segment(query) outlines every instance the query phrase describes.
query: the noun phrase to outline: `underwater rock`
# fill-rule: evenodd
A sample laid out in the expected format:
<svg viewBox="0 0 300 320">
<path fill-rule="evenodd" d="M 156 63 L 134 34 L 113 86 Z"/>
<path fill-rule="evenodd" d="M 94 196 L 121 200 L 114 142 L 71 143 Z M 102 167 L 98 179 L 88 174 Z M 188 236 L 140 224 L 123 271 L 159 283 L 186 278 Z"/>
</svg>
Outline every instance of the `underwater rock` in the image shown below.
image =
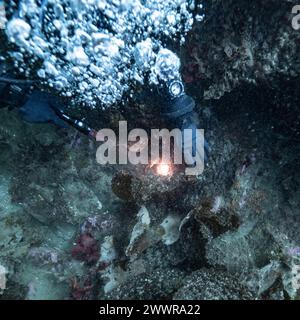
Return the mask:
<svg viewBox="0 0 300 320">
<path fill-rule="evenodd" d="M 182 221 L 181 217 L 174 215 L 168 215 L 163 221 L 161 224 L 162 229 L 163 227 L 164 232 L 162 236 L 162 242 L 167 245 L 170 245 L 174 243 L 179 239 L 180 235 L 180 229 L 181 221 Z"/>
<path fill-rule="evenodd" d="M 96 215 L 90 216 L 84 221 L 80 228 L 80 232 L 83 233 L 88 233 L 94 236 L 99 235 L 97 236 L 101 235 L 101 237 L 110 236 L 115 230 L 119 228 L 120 223 L 119 222 L 115 216 L 107 212 L 106 212 Z"/>
<path fill-rule="evenodd" d="M 105 268 L 105 270 L 101 272 L 101 277 L 103 280 L 103 285 L 104 283 L 103 290 L 104 294 L 108 294 L 123 283 L 126 279 L 126 275 L 123 269 L 118 266 L 114 266 L 110 265 L 109 266 Z"/>
<path fill-rule="evenodd" d="M 173 298 L 175 300 L 250 300 L 254 299 L 254 296 L 248 288 L 240 284 L 240 280 L 230 274 L 225 272 L 212 269 L 202 269 L 192 273 L 183 280 L 184 284 L 174 295 Z"/>
<path fill-rule="evenodd" d="M 73 223 L 76 222 L 80 222 L 84 219 L 88 217 L 91 213 L 95 215 L 100 213 L 102 208 L 102 204 L 97 197 L 93 191 L 84 184 L 81 180 L 77 179 L 66 179 L 62 184 L 62 197 L 65 204 L 66 209 L 69 211 L 67 217 L 68 220 Z"/>
<path fill-rule="evenodd" d="M 113 236 L 107 236 L 103 239 L 105 240 L 102 242 L 100 251 L 101 253 L 99 261 L 100 265 L 102 262 L 104 265 L 108 265 L 112 263 L 117 257 L 117 253 L 115 249 Z"/>
<path fill-rule="evenodd" d="M 53 265 L 57 264 L 60 258 L 60 256 L 59 251 L 58 251 L 54 249 L 50 249 L 46 247 L 31 247 L 28 253 L 28 258 L 36 264 L 39 265 L 51 264 Z"/>
<path fill-rule="evenodd" d="M 105 294 L 105 299 L 109 300 L 114 299 L 121 299 L 134 300 L 132 299 L 145 300 L 170 299 L 174 291 L 183 284 L 184 272 L 174 269 L 157 269 L 151 273 L 147 274 L 141 274 L 133 278 L 128 279 L 125 283 L 114 289 L 106 295 Z"/>
<path fill-rule="evenodd" d="M 134 227 L 131 233 L 129 245 L 127 247 L 125 252 L 128 257 L 134 259 L 149 247 L 155 243 L 160 240 L 159 234 L 159 230 L 152 226 L 150 226 L 151 222 L 151 218 L 148 210 L 143 205 L 139 211 L 137 215 L 137 222 Z"/>
<path fill-rule="evenodd" d="M 132 181 L 132 176 L 129 172 L 121 171 L 116 174 L 113 178 L 111 183 L 112 187 L 112 191 L 121 199 L 127 201 L 131 201 L 133 200 L 132 193 L 132 185 L 131 187 Z"/>
<path fill-rule="evenodd" d="M 206 200 L 202 200 L 202 201 L 197 208 L 192 210 L 189 214 L 193 215 L 196 220 L 208 227 L 214 237 L 224 233 L 227 231 L 237 229 L 239 225 L 239 217 L 233 212 L 226 210 L 226 208 L 220 208 L 218 197 L 216 200 L 212 201 Z"/>
<path fill-rule="evenodd" d="M 24 237 L 28 235 L 28 230 L 24 224 L 24 220 L 17 218 L 17 214 L 13 212 L 13 215 L 10 215 L 4 218 L 0 219 L 0 257 L 1 261 L 6 262 L 10 261 L 15 263 L 23 261 L 27 253 L 30 246 L 30 242 L 23 242 Z M 33 234 L 30 235 L 33 236 Z"/>
<path fill-rule="evenodd" d="M 292 28 L 292 2 L 286 0 L 279 2 L 275 0 L 263 2 L 259 1 L 250 4 L 247 0 L 240 1 L 232 0 L 216 0 L 218 1 L 207 2 L 205 23 L 195 24 L 187 42 L 186 50 L 184 59 L 185 63 L 184 79 L 202 89 L 205 99 L 218 99 L 244 82 L 255 84 L 264 81 L 270 82 L 278 77 L 295 78 L 299 76 L 299 68 L 294 67 L 299 64 L 300 33 Z"/>
<path fill-rule="evenodd" d="M 138 213 L 138 221 L 135 225 L 131 233 L 130 242 L 126 249 L 126 255 L 133 260 L 139 256 L 146 250 L 156 245 L 160 241 L 167 246 L 171 246 L 179 240 L 180 236 L 182 221 L 183 220 L 181 216 L 176 214 L 168 214 L 160 224 L 154 221 L 151 224 L 151 219 L 148 210 L 143 206 Z"/>
<path fill-rule="evenodd" d="M 14 211 L 18 208 L 17 206 L 12 203 L 11 195 L 9 191 L 10 187 L 10 181 L 7 177 L 3 176 L 0 175 L 0 219 Z"/>
<path fill-rule="evenodd" d="M 134 176 L 132 180 L 132 194 L 134 199 L 137 204 L 144 205 L 151 202 L 160 200 L 165 203 L 168 198 L 171 203 L 173 198 L 175 202 L 175 200 L 183 191 L 188 183 L 188 178 L 181 173 L 177 173 L 172 176 L 161 176 L 150 170 L 146 170 L 146 173 L 140 174 L 142 173 L 137 172 Z"/>
<path fill-rule="evenodd" d="M 277 261 L 274 260 L 264 267 L 258 270 L 253 271 L 251 275 L 248 278 L 246 282 L 247 286 L 252 289 L 250 290 L 253 292 L 259 297 L 272 287 L 278 278 L 280 278 L 283 271 L 283 267 L 281 263 Z"/>
<path fill-rule="evenodd" d="M 299 296 L 300 284 L 300 258 L 298 255 L 297 257 L 293 257 L 290 262 L 290 267 L 287 271 L 283 273 L 282 278 L 284 288 L 288 294 L 291 299 L 295 299 Z"/>
<path fill-rule="evenodd" d="M 0 264 L 0 295 L 4 293 L 3 292 L 6 288 L 6 275 L 8 272 L 5 267 Z"/>
<path fill-rule="evenodd" d="M 265 266 L 271 259 L 276 257 L 280 251 L 280 247 L 274 240 L 271 234 L 264 229 L 261 225 L 262 221 L 248 221 L 247 223 L 243 224 L 235 231 L 229 231 L 213 239 L 206 244 L 206 256 L 209 263 L 215 266 L 223 266 L 230 272 L 246 273 L 255 268 L 259 268 Z"/>
<path fill-rule="evenodd" d="M 143 206 L 139 211 L 137 214 L 137 218 L 138 220 L 133 229 L 131 234 L 130 241 L 130 242 L 126 250 L 127 252 L 127 256 L 133 249 L 134 243 L 142 236 L 143 236 L 146 230 L 149 229 L 150 223 L 151 223 L 151 219 L 148 210 Z"/>
</svg>

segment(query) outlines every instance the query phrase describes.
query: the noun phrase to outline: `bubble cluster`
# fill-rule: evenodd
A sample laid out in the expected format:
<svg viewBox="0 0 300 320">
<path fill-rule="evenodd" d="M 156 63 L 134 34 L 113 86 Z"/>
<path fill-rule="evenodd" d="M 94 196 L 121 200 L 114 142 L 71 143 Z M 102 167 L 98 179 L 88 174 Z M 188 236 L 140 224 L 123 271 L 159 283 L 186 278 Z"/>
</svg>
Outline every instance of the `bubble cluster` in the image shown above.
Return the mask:
<svg viewBox="0 0 300 320">
<path fill-rule="evenodd" d="M 42 61 L 41 66 L 36 72 L 37 76 L 51 87 L 60 92 L 62 96 L 72 97 L 83 104 L 92 107 L 109 106 L 121 100 L 124 93 L 129 91 L 133 81 L 144 83 L 146 72 L 150 77 L 150 82 L 158 83 L 159 79 L 166 81 L 170 78 L 179 76 L 180 62 L 176 55 L 164 47 L 165 41 L 179 37 L 182 43 L 186 34 L 192 26 L 193 22 L 192 10 L 195 6 L 194 0 L 153 0 L 149 1 L 141 0 L 20 0 L 17 12 L 6 24 L 6 31 L 9 41 L 16 44 L 17 52 L 10 53 L 20 71 L 24 68 L 25 75 L 29 74 L 28 69 L 38 61 Z"/>
</svg>

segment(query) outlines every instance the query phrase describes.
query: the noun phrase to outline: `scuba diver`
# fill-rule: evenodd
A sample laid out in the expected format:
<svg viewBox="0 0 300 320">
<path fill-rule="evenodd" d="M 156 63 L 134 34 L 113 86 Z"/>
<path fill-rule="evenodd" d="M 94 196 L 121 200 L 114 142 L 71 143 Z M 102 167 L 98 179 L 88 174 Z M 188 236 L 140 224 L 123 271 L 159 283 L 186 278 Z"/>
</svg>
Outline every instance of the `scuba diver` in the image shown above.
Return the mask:
<svg viewBox="0 0 300 320">
<path fill-rule="evenodd" d="M 2 105 L 7 104 L 10 109 L 17 108 L 20 115 L 23 120 L 30 123 L 52 123 L 59 127 L 66 128 L 70 126 L 74 128 L 92 139 L 96 139 L 97 130 L 90 127 L 84 120 L 73 118 L 65 111 L 59 98 L 49 93 L 43 92 L 37 89 L 30 90 L 30 86 L 34 86 L 34 81 L 26 80 L 22 80 L 6 77 L 0 77 L 0 101 Z M 191 129 L 192 133 L 191 137 L 192 141 L 185 141 L 182 147 L 182 151 L 187 156 L 188 152 L 187 145 L 192 145 L 192 153 L 190 157 L 194 157 L 196 153 L 201 154 L 197 149 L 196 138 L 196 129 L 199 128 L 199 118 L 195 110 L 195 102 L 193 98 L 185 93 L 184 85 L 181 79 L 174 79 L 164 85 L 164 89 L 160 91 L 161 111 L 161 115 L 171 128 L 179 128 L 182 132 L 186 129 Z M 204 138 L 204 162 L 207 162 L 207 157 L 209 153 L 209 145 Z"/>
<path fill-rule="evenodd" d="M 36 74 L 58 91 L 64 91 L 67 97 L 79 97 L 79 101 L 97 107 L 97 98 L 105 105 L 109 105 L 121 98 L 128 88 L 127 81 L 135 80 L 143 84 L 146 92 L 150 86 L 157 86 L 160 98 L 161 117 L 170 129 L 177 128 L 183 133 L 185 129 L 191 129 L 192 133 L 188 140 L 182 139 L 184 143 L 179 145 L 189 165 L 195 156 L 205 162 L 210 149 L 206 141 L 200 146 L 196 139 L 200 125 L 193 98 L 185 93 L 183 82 L 179 73 L 180 61 L 176 54 L 165 48 L 156 38 L 163 35 L 174 36 L 180 31 L 183 35 L 191 28 L 192 16 L 185 4 L 180 5 L 161 1 L 146 2 L 142 1 L 122 1 L 118 5 L 108 1 L 93 2 L 79 1 L 69 3 L 63 0 L 57 1 L 41 1 L 21 0 L 7 9 L 6 39 L 19 49 L 10 53 L 19 69 L 24 71 L 24 64 L 42 63 Z M 96 139 L 97 128 L 91 128 L 84 120 L 71 117 L 59 97 L 54 94 L 41 91 L 34 81 L 14 79 L 12 70 L 1 72 L 4 68 L 0 64 L 0 99 L 13 108 L 17 108 L 20 115 L 24 121 L 35 123 L 51 122 L 60 127 L 73 127 L 92 139 Z M 164 14 L 160 15 L 157 8 L 164 8 Z M 23 60 L 28 53 L 32 60 Z M 151 81 L 145 81 L 148 74 Z"/>
<path fill-rule="evenodd" d="M 83 48 L 83 44 L 94 58 L 100 54 L 104 61 L 108 60 L 119 65 L 118 59 L 113 60 L 123 45 L 124 41 L 113 37 L 114 32 L 107 33 L 111 28 L 119 26 L 121 30 L 129 24 L 134 30 L 137 26 L 138 21 L 135 12 L 129 3 L 125 2 L 119 7 L 107 2 L 104 8 L 90 6 L 84 7 L 84 3 L 79 1 L 69 7 L 62 1 L 53 2 L 47 1 L 42 1 L 39 10 L 32 4 L 34 10 L 27 10 L 27 4 L 32 2 L 20 1 L 9 14 L 6 32 L 8 39 L 19 46 L 44 59 L 44 69 L 38 70 L 45 74 L 42 78 L 49 74 L 57 79 L 58 70 L 52 65 L 57 57 L 43 55 L 49 46 L 46 42 L 51 39 L 54 44 L 57 39 L 65 46 L 65 59 L 70 62 L 72 76 L 78 79 L 80 72 L 79 66 L 85 68 L 81 79 L 83 95 L 90 92 L 84 91 L 85 78 L 88 68 L 93 70 L 93 87 L 99 88 L 99 83 L 105 82 L 100 68 L 92 64 Z M 183 138 L 184 144 L 180 146 L 185 156 L 187 155 L 190 159 L 197 155 L 205 162 L 210 148 L 204 139 L 204 153 L 196 142 L 197 130 L 200 126 L 198 116 L 195 110 L 195 102 L 193 98 L 185 93 L 183 82 L 179 73 L 179 58 L 169 50 L 160 49 L 155 67 L 157 82 L 153 82 L 158 88 L 161 111 L 161 116 L 170 128 L 179 128 L 182 133 L 186 129 L 193 130 L 188 142 Z M 24 121 L 34 123 L 43 123 L 50 122 L 60 127 L 72 127 L 93 139 L 96 139 L 96 130 L 90 127 L 84 120 L 71 117 L 63 106 L 63 102 L 54 94 L 47 93 L 40 90 L 34 81 L 14 79 L 12 70 L 5 71 L 7 76 L 2 76 L 5 65 L 0 66 L 0 101 L 4 102 L 17 110 Z M 154 53 L 150 38 L 135 46 L 137 50 L 133 54 L 141 76 L 146 73 L 145 66 L 149 65 Z M 122 19 L 124 12 L 132 16 L 132 21 L 120 20 L 120 25 L 111 17 L 99 17 L 93 15 L 107 12 L 108 8 Z M 166 5 L 166 10 L 181 11 L 185 22 L 190 15 L 184 6 L 179 7 L 171 4 Z M 156 12 L 156 6 L 149 3 L 137 6 L 140 10 L 144 8 L 146 15 L 151 11 Z M 149 24 L 151 30 L 161 31 L 155 21 L 151 18 Z M 55 82 L 54 86 L 63 87 L 65 83 L 64 74 L 59 77 L 64 79 Z M 72 36 L 72 46 L 68 41 L 69 31 Z M 175 32 L 169 22 L 165 27 Z M 78 30 L 74 30 L 74 20 L 78 25 Z M 89 35 L 86 31 L 92 32 L 92 37 L 89 41 Z M 106 50 L 113 52 L 108 58 Z M 108 62 L 107 70 L 111 72 Z M 112 85 L 109 80 L 109 91 Z M 93 24 L 98 22 L 98 28 Z M 85 13 L 84 20 L 81 12 Z M 116 87 L 123 87 L 117 83 Z M 32 41 L 29 34 L 33 36 Z M 62 28 L 63 24 L 67 29 Z"/>
</svg>

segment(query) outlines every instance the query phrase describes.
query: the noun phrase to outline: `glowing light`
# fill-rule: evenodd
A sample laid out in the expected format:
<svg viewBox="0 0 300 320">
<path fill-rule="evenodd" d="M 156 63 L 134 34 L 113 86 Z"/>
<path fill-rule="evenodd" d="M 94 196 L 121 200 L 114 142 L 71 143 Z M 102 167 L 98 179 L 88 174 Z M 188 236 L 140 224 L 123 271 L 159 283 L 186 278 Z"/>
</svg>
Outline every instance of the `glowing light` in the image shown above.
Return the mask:
<svg viewBox="0 0 300 320">
<path fill-rule="evenodd" d="M 171 176 L 172 174 L 172 168 L 170 164 L 165 163 L 161 163 L 157 165 L 156 172 L 158 175 L 165 176 Z"/>
</svg>

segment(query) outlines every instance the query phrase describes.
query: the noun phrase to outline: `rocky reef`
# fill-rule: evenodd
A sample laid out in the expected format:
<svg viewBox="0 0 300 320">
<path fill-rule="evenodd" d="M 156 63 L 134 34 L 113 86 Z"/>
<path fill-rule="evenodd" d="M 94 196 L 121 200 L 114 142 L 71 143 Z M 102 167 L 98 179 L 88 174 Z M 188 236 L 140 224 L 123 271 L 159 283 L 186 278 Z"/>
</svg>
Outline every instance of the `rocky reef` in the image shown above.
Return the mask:
<svg viewBox="0 0 300 320">
<path fill-rule="evenodd" d="M 157 174 L 155 166 L 99 165 L 96 161 L 97 144 L 72 129 L 58 128 L 50 124 L 29 124 L 21 121 L 16 111 L 0 107 L 0 299 L 226 299 L 264 299 L 271 300 L 300 299 L 300 175 L 299 171 L 300 139 L 299 113 L 300 91 L 300 31 L 294 30 L 291 25 L 293 1 L 259 0 L 254 1 L 214 0 L 202 1 L 205 17 L 203 21 L 194 23 L 183 46 L 171 48 L 180 55 L 183 75 L 189 92 L 196 100 L 198 113 L 212 152 L 203 172 L 200 176 L 188 177 L 179 166 L 172 168 L 174 174 L 165 176 Z M 160 122 L 159 115 L 146 103 L 129 99 L 127 104 L 106 110 L 72 109 L 74 113 L 82 113 L 90 124 L 98 128 L 105 127 L 116 128 L 119 120 L 127 120 L 130 126 L 143 128 Z"/>
<path fill-rule="evenodd" d="M 292 79 L 299 76 L 300 65 L 299 56 L 299 31 L 292 29 L 292 20 L 294 16 L 292 9 L 295 3 L 291 0 L 277 1 L 230 1 L 215 0 L 203 2 L 206 9 L 205 23 L 195 23 L 187 41 L 186 49 L 184 51 L 185 60 L 184 76 L 187 83 L 200 83 L 201 93 L 205 99 L 218 99 L 235 88 L 245 83 L 270 86 L 276 90 L 276 79 Z"/>
</svg>

